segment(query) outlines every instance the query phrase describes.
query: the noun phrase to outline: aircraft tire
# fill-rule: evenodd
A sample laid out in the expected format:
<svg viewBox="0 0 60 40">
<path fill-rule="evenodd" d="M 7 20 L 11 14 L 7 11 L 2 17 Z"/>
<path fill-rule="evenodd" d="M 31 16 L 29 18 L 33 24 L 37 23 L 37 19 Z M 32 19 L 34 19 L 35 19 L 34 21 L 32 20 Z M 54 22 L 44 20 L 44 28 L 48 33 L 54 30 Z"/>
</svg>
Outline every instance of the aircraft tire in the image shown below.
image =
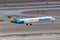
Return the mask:
<svg viewBox="0 0 60 40">
<path fill-rule="evenodd" d="M 28 23 L 25 24 L 28 25 Z"/>
<path fill-rule="evenodd" d="M 29 25 L 32 26 L 32 24 Z"/>
</svg>

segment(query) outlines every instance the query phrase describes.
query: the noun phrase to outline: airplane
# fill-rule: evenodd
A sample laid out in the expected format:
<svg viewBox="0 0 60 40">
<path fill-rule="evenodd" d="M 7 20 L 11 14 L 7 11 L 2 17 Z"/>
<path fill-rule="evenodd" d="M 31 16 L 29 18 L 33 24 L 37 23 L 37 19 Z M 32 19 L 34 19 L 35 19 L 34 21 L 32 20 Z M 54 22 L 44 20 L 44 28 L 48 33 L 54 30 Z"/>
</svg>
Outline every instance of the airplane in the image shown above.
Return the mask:
<svg viewBox="0 0 60 40">
<path fill-rule="evenodd" d="M 7 16 L 9 19 L 11 23 L 21 24 L 32 25 L 32 23 L 43 22 L 54 22 L 55 20 L 55 18 L 51 16 L 39 17 L 34 18 L 30 18 L 20 19 L 16 19 L 12 16 Z"/>
</svg>

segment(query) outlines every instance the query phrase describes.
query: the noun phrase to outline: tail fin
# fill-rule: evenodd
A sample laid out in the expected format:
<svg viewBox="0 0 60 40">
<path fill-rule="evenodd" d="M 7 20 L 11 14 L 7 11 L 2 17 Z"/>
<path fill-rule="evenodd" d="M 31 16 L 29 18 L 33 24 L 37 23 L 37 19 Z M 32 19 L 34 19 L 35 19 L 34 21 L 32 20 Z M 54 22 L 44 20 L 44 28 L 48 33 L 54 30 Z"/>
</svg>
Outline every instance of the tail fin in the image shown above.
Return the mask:
<svg viewBox="0 0 60 40">
<path fill-rule="evenodd" d="M 7 16 L 11 22 L 12 21 L 14 20 L 14 17 L 12 16 Z"/>
</svg>

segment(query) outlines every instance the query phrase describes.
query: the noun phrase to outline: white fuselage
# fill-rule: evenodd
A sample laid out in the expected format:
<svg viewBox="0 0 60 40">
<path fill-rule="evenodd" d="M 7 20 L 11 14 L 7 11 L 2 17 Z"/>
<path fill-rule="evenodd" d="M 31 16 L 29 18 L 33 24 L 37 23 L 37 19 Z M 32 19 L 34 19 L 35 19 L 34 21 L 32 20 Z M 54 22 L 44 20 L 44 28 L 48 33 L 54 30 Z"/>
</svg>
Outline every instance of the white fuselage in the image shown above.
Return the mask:
<svg viewBox="0 0 60 40">
<path fill-rule="evenodd" d="M 51 17 L 52 16 L 48 16 L 46 17 L 42 17 L 30 18 L 23 19 L 19 19 L 19 21 L 24 21 L 24 23 L 30 23 L 41 22 L 46 22 L 55 21 L 55 18 Z"/>
</svg>

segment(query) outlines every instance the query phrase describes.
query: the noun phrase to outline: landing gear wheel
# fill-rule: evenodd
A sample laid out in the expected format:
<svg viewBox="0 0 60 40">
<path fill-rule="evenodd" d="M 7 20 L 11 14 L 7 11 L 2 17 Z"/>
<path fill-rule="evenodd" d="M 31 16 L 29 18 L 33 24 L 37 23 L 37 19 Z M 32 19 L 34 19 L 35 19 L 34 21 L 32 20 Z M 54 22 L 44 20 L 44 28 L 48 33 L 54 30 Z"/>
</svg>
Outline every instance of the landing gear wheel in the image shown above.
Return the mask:
<svg viewBox="0 0 60 40">
<path fill-rule="evenodd" d="M 31 24 L 30 24 L 31 26 L 33 25 Z"/>
<path fill-rule="evenodd" d="M 28 23 L 25 24 L 28 25 Z"/>
</svg>

